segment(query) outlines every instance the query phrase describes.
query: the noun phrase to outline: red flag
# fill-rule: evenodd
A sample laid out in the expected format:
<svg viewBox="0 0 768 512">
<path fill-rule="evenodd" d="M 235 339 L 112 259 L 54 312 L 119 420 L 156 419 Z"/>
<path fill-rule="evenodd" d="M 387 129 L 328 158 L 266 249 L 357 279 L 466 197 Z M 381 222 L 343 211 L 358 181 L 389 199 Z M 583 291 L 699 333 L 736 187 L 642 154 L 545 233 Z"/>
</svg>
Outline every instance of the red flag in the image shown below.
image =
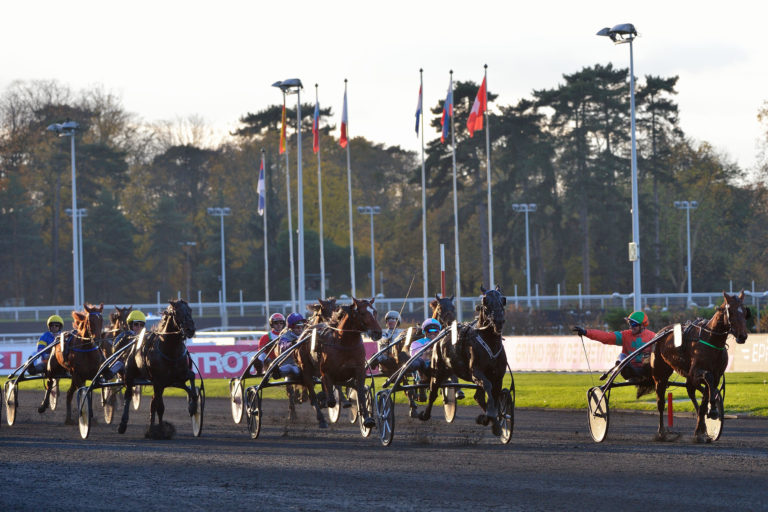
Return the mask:
<svg viewBox="0 0 768 512">
<path fill-rule="evenodd" d="M 347 93 L 345 88 L 344 98 L 343 103 L 343 107 L 341 123 L 341 133 L 339 142 L 341 147 L 344 148 L 346 147 L 348 142 L 347 127 L 348 122 L 347 103 Z"/>
<path fill-rule="evenodd" d="M 279 148 L 279 154 L 285 153 L 286 145 L 286 114 L 285 97 L 284 102 L 282 110 L 282 121 L 280 137 Z"/>
<path fill-rule="evenodd" d="M 471 138 L 476 130 L 483 130 L 483 116 L 487 108 L 487 101 L 486 80 L 485 76 L 475 99 L 467 123 L 467 128 Z"/>
<path fill-rule="evenodd" d="M 313 152 L 316 153 L 319 151 L 319 118 L 320 114 L 319 109 L 319 102 L 320 101 L 316 100 L 315 110 L 314 110 L 312 131 L 313 135 Z"/>
</svg>

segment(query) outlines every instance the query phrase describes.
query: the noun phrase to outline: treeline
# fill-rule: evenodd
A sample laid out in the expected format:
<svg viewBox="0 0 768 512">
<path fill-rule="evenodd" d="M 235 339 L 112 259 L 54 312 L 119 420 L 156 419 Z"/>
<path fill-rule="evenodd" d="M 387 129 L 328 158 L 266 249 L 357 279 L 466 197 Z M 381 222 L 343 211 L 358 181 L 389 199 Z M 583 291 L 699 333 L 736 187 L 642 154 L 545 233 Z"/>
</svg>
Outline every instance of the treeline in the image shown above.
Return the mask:
<svg viewBox="0 0 768 512">
<path fill-rule="evenodd" d="M 45 131 L 49 124 L 73 119 L 82 127 L 76 138 L 77 206 L 88 210 L 82 224 L 86 300 L 113 303 L 145 302 L 186 293 L 188 279 L 191 299 L 217 300 L 220 283 L 220 219 L 207 215 L 206 206 L 230 207 L 233 214 L 225 218 L 228 299 L 264 300 L 263 223 L 257 212 L 258 167 L 262 148 L 266 155 L 270 298 L 289 298 L 289 255 L 285 158 L 278 153 L 281 106 L 275 105 L 242 116 L 238 129 L 223 141 L 212 141 L 206 126 L 198 120 L 149 124 L 124 110 L 119 99 L 101 89 L 74 92 L 58 82 L 15 82 L 0 97 L 0 305 L 70 303 L 72 295 L 72 228 L 65 210 L 71 207 L 70 140 Z M 525 216 L 512 210 L 512 203 L 537 203 L 537 211 L 529 216 L 532 279 L 541 294 L 575 293 L 580 283 L 583 293 L 630 292 L 632 287 L 631 265 L 627 261 L 627 245 L 631 238 L 630 135 L 628 70 L 598 64 L 564 76 L 562 83 L 505 105 L 489 90 L 495 280 L 511 295 L 514 283 L 525 293 Z M 675 98 L 677 77 L 647 76 L 638 83 L 636 100 L 643 292 L 678 292 L 686 290 L 686 213 L 673 207 L 675 200 L 696 200 L 700 206 L 691 213 L 693 290 L 714 290 L 756 281 L 761 288 L 768 284 L 764 262 L 768 243 L 766 192 L 763 184 L 747 182 L 744 172 L 705 143 L 692 141 L 681 131 Z M 413 279 L 412 296 L 421 291 L 421 155 L 358 137 L 350 140 L 353 205 L 379 205 L 383 212 L 375 218 L 376 273 L 383 272 L 383 292 L 389 296 L 405 296 Z M 469 137 L 465 123 L 479 84 L 456 82 L 455 103 L 462 295 L 473 295 L 489 280 L 485 132 Z M 328 296 L 350 293 L 346 154 L 335 139 L 337 114 L 325 107 L 321 119 L 322 191 Z M 426 155 L 430 289 L 439 291 L 439 244 L 446 244 L 448 274 L 453 277 L 452 147 L 439 141 L 442 101 L 431 108 Z M 312 151 L 312 104 L 302 105 L 304 208 L 306 273 L 319 275 L 317 160 Z M 370 294 L 370 219 L 354 212 L 357 294 Z M 294 231 L 297 225 L 295 110 L 288 108 L 289 159 Z"/>
</svg>

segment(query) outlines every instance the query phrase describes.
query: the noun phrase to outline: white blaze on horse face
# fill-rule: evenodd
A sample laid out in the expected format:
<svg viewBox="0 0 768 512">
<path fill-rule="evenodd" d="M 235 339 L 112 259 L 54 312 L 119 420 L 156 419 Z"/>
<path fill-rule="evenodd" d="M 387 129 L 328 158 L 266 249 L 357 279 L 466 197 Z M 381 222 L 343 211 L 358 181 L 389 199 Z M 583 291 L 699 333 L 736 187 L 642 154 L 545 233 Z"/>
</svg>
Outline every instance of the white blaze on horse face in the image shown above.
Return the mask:
<svg viewBox="0 0 768 512">
<path fill-rule="evenodd" d="M 375 309 L 370 306 L 367 306 L 367 310 L 371 315 L 375 316 Z"/>
</svg>

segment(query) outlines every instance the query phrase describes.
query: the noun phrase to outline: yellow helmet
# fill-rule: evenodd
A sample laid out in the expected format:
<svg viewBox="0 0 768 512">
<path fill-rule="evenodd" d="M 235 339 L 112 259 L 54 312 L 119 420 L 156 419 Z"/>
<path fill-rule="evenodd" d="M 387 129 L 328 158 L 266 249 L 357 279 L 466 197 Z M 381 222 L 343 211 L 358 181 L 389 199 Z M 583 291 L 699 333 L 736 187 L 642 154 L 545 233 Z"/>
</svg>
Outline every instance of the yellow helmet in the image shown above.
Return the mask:
<svg viewBox="0 0 768 512">
<path fill-rule="evenodd" d="M 126 320 L 127 324 L 130 326 L 133 322 L 138 321 L 146 323 L 146 317 L 141 311 L 137 310 L 132 310 L 129 314 Z"/>
<path fill-rule="evenodd" d="M 63 318 L 59 316 L 54 314 L 48 318 L 47 323 L 46 321 L 46 326 L 50 327 L 51 322 L 52 323 L 59 323 L 62 327 L 63 329 L 64 323 Z"/>
</svg>

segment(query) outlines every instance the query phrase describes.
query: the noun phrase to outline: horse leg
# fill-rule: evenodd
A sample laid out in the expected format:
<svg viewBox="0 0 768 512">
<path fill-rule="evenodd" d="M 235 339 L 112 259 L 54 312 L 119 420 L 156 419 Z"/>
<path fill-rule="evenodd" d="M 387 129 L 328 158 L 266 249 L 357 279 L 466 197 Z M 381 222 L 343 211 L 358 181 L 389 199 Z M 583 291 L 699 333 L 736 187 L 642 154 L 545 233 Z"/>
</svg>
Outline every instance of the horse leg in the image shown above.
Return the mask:
<svg viewBox="0 0 768 512">
<path fill-rule="evenodd" d="M 188 404 L 188 412 L 190 416 L 194 415 L 197 411 L 198 405 L 198 398 L 195 387 L 195 377 L 194 372 L 190 371 L 188 374 L 188 378 L 190 385 L 187 389 L 189 399 Z"/>
<path fill-rule="evenodd" d="M 49 375 L 47 379 L 47 385 L 44 396 L 43 400 L 38 408 L 38 413 L 43 413 L 48 407 L 50 403 L 50 397 L 51 391 L 53 384 L 54 379 Z"/>
<path fill-rule="evenodd" d="M 487 398 L 485 411 L 476 418 L 476 423 L 487 426 L 490 421 L 495 435 L 500 435 L 500 428 L 498 424 L 498 420 L 497 403 L 493 395 L 493 385 L 485 374 L 478 370 L 473 370 L 473 381 L 481 387 L 482 391 Z"/>
<path fill-rule="evenodd" d="M 376 426 L 376 420 L 371 416 L 371 412 L 367 408 L 367 402 L 365 392 L 365 369 L 362 367 L 357 370 L 355 380 L 355 388 L 357 392 L 357 399 L 358 413 L 362 415 L 364 428 L 372 428 Z"/>
<path fill-rule="evenodd" d="M 332 408 L 335 407 L 336 403 L 334 392 L 334 386 L 329 377 L 324 373 L 321 378 L 321 386 L 326 394 L 326 403 L 328 408 Z"/>
<path fill-rule="evenodd" d="M 123 407 L 123 411 L 120 422 L 118 426 L 118 433 L 122 434 L 126 432 L 129 416 L 130 404 L 131 404 L 133 392 L 133 379 L 125 381 L 125 387 Z"/>
<path fill-rule="evenodd" d="M 657 409 L 659 413 L 659 425 L 655 440 L 660 441 L 674 440 L 679 436 L 675 433 L 668 431 L 664 425 L 665 396 L 669 377 L 671 375 L 672 369 L 660 357 L 656 359 L 656 364 L 652 369 L 652 374 L 655 386 L 657 405 Z M 674 438 L 668 438 L 669 434 L 674 434 Z"/>
<path fill-rule="evenodd" d="M 707 416 L 707 409 L 714 395 L 714 384 L 711 372 L 700 370 L 696 372 L 695 379 L 696 383 L 700 382 L 703 383 L 703 394 L 701 402 L 697 410 L 697 422 L 694 434 L 694 442 L 699 443 L 708 443 L 712 441 L 708 436 L 706 430 L 706 425 L 705 420 Z"/>
<path fill-rule="evenodd" d="M 439 385 L 443 383 L 446 377 L 446 371 L 443 365 L 441 365 L 432 369 L 429 382 L 429 395 L 427 400 L 427 404 L 424 410 L 419 413 L 418 417 L 423 421 L 429 420 L 431 416 L 431 411 L 439 389 Z"/>
<path fill-rule="evenodd" d="M 75 425 L 76 423 L 72 418 L 72 403 L 73 397 L 77 388 L 78 388 L 77 384 L 76 379 L 73 374 L 71 382 L 70 388 L 68 389 L 66 403 L 66 412 L 65 425 Z"/>
<path fill-rule="evenodd" d="M 296 400 L 297 391 L 294 387 L 289 385 L 290 386 L 286 386 L 286 392 L 288 396 L 289 408 L 289 422 L 295 422 L 297 418 L 295 406 Z"/>
</svg>

